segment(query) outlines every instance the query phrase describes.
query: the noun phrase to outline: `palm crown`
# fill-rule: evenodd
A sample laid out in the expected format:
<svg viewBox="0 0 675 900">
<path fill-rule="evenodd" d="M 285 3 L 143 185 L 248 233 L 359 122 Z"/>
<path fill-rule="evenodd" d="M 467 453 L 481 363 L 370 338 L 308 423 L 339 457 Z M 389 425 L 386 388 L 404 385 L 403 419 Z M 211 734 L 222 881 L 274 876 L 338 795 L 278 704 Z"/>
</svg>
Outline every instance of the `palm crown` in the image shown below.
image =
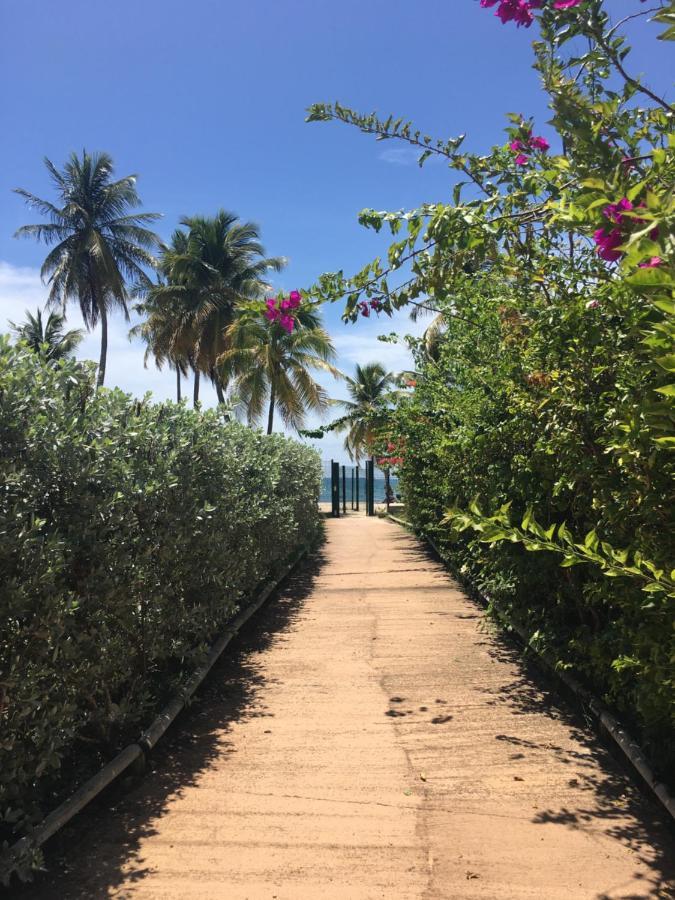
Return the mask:
<svg viewBox="0 0 675 900">
<path fill-rule="evenodd" d="M 110 309 L 117 304 L 127 314 L 128 291 L 126 282 L 147 283 L 149 279 L 145 269 L 153 266 L 155 261 L 151 252 L 158 244 L 158 238 L 145 226 L 159 218 L 158 214 L 130 212 L 140 205 L 133 174 L 114 181 L 112 159 L 108 154 L 82 152 L 81 157 L 73 152 L 61 170 L 45 157 L 45 163 L 57 194 L 57 203 L 42 199 L 23 189 L 15 189 L 31 207 L 49 219 L 46 223 L 27 225 L 16 231 L 16 237 L 29 236 L 54 246 L 42 264 L 41 277 L 49 283 L 48 303 L 60 305 L 64 313 L 68 301 L 77 300 L 87 328 L 93 329 L 100 320 L 102 328 L 101 353 L 98 377 L 98 386 L 104 383 L 107 349 L 107 320 Z"/>
<path fill-rule="evenodd" d="M 333 364 L 335 352 L 329 336 L 322 326 L 319 314 L 316 310 L 303 305 L 295 314 L 295 326 L 290 333 L 277 323 L 270 323 L 258 312 L 243 312 L 232 324 L 226 334 L 228 346 L 219 358 L 220 368 L 226 378 L 235 377 L 237 393 L 247 408 L 250 423 L 259 421 L 267 405 L 267 434 L 273 430 L 275 408 L 279 411 L 284 424 L 299 431 L 305 424 L 305 410 L 322 413 L 330 403 L 327 392 L 310 374 L 312 369 L 325 371 L 337 377 L 341 376 Z"/>
</svg>

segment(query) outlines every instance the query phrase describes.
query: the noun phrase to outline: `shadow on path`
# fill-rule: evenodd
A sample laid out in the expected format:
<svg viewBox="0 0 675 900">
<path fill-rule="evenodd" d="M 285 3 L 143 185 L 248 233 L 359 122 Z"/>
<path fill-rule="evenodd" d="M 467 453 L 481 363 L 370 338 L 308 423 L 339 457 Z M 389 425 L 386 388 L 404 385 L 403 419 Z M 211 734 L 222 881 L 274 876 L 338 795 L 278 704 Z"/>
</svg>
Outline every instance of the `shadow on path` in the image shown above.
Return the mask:
<svg viewBox="0 0 675 900">
<path fill-rule="evenodd" d="M 257 656 L 294 627 L 300 610 L 313 589 L 316 578 L 325 562 L 324 553 L 318 552 L 302 564 L 244 627 L 228 647 L 200 689 L 191 707 L 185 710 L 152 754 L 148 772 L 132 786 L 129 780 L 113 787 L 53 839 L 46 849 L 50 872 L 35 882 L 11 893 L 18 900 L 93 900 L 110 896 L 123 883 L 130 884 L 141 880 L 149 873 L 137 862 L 141 841 L 156 833 L 153 823 L 164 814 L 170 801 L 179 797 L 201 777 L 216 761 L 234 750 L 226 737 L 232 723 L 270 714 L 259 701 L 259 692 L 265 681 L 257 663 Z"/>
<path fill-rule="evenodd" d="M 598 894 L 594 900 L 607 900 L 620 895 L 624 900 L 644 900 L 645 896 L 675 899 L 675 830 L 667 814 L 644 786 L 617 749 L 603 741 L 584 718 L 576 700 L 530 656 L 526 655 L 517 638 L 499 630 L 486 619 L 484 604 L 455 582 L 456 589 L 461 591 L 476 611 L 457 614 L 458 620 L 478 619 L 483 621 L 472 641 L 473 646 L 485 651 L 504 675 L 480 688 L 486 707 L 500 708 L 513 721 L 509 732 L 495 735 L 495 741 L 513 748 L 508 758 L 514 762 L 537 755 L 545 764 L 562 765 L 569 769 L 568 786 L 574 799 L 557 806 L 552 797 L 533 811 L 531 822 L 540 825 L 554 824 L 592 835 L 603 834 L 632 849 L 651 875 L 641 894 Z M 449 581 L 453 577 L 433 550 L 420 541 L 412 549 L 408 534 L 399 533 L 391 543 L 399 548 L 400 559 L 405 566 L 425 566 Z M 562 723 L 568 731 L 569 744 L 537 737 L 542 717 Z"/>
</svg>

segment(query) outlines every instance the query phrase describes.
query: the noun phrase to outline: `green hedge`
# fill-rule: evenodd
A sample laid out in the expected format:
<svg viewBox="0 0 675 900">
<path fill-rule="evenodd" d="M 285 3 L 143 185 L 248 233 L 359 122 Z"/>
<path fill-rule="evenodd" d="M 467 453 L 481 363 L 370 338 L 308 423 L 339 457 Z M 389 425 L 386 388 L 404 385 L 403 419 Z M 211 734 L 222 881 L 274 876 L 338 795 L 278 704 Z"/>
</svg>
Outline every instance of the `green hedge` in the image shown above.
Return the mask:
<svg viewBox="0 0 675 900">
<path fill-rule="evenodd" d="M 74 361 L 44 367 L 33 353 L 0 338 L 0 576 L 2 580 L 0 654 L 0 842 L 5 849 L 57 803 L 63 792 L 95 768 L 131 737 L 204 656 L 209 642 L 256 586 L 302 545 L 317 537 L 320 462 L 314 451 L 280 435 L 264 436 L 235 423 L 225 423 L 217 411 L 198 413 L 179 405 L 138 402 L 118 390 L 94 392 L 91 371 Z"/>
<path fill-rule="evenodd" d="M 650 435 L 638 420 L 629 452 L 618 452 L 623 412 L 647 404 L 654 375 L 641 354 L 640 308 L 619 292 L 610 308 L 588 311 L 585 297 L 569 297 L 553 321 L 546 300 L 510 296 L 494 277 L 485 276 L 468 283 L 465 294 L 453 296 L 453 309 L 480 322 L 454 321 L 441 336 L 432 359 L 419 348 L 417 389 L 395 414 L 396 436 L 406 447 L 401 479 L 409 521 L 433 536 L 457 572 L 526 628 L 533 646 L 554 656 L 560 666 L 571 670 L 612 707 L 640 741 L 663 779 L 672 781 L 675 768 L 675 657 L 673 601 L 665 592 L 645 592 L 645 580 L 589 564 L 561 567 L 561 552 L 530 552 L 520 543 L 511 543 L 512 529 L 474 517 L 484 531 L 458 530 L 443 519 L 450 508 L 468 510 L 474 500 L 482 512 L 492 514 L 509 503 L 507 517 L 519 526 L 531 508 L 544 529 L 563 522 L 578 542 L 596 532 L 604 546 L 638 552 L 668 574 L 672 568 L 675 523 L 672 490 L 675 460 L 671 451 L 650 441 Z M 514 333 L 513 322 L 527 321 L 527 333 Z"/>
</svg>

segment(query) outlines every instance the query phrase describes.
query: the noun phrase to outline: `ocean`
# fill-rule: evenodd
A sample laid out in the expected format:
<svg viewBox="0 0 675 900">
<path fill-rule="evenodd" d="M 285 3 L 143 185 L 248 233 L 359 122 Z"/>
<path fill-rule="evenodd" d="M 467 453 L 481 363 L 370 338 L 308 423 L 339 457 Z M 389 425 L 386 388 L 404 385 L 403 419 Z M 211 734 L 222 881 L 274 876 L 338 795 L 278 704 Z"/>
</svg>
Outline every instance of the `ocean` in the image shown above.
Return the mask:
<svg viewBox="0 0 675 900">
<path fill-rule="evenodd" d="M 378 477 L 378 472 L 374 479 L 374 503 L 381 503 L 385 501 L 385 481 L 383 476 Z M 331 502 L 331 478 L 323 476 L 322 487 L 320 498 L 320 502 Z M 346 485 L 347 503 L 351 502 L 352 481 L 349 469 L 346 474 Z M 363 474 L 359 480 L 359 496 L 362 504 L 365 500 L 366 484 Z M 395 476 L 391 476 L 390 483 L 394 494 L 398 493 L 398 480 Z M 342 501 L 342 483 L 340 489 L 340 497 Z"/>
</svg>

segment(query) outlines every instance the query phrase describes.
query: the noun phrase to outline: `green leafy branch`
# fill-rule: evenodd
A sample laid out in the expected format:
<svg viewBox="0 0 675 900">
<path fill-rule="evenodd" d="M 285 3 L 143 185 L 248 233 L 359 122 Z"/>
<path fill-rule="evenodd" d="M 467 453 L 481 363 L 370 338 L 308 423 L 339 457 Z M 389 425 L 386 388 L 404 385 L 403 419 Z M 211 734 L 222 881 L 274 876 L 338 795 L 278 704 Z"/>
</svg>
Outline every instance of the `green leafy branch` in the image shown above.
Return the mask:
<svg viewBox="0 0 675 900">
<path fill-rule="evenodd" d="M 476 502 L 471 502 L 468 511 L 457 508 L 448 509 L 441 524 L 451 526 L 456 533 L 472 529 L 479 533 L 479 542 L 492 543 L 503 541 L 522 544 L 527 551 L 548 551 L 563 555 L 562 568 L 585 563 L 597 564 L 607 577 L 628 577 L 643 581 L 642 591 L 651 594 L 662 594 L 670 598 L 675 598 L 675 568 L 667 575 L 665 570 L 643 556 L 640 551 L 618 550 L 599 538 L 595 529 L 588 532 L 582 542 L 577 542 L 565 523 L 551 525 L 546 529 L 536 521 L 532 507 L 528 507 L 519 527 L 512 524 L 510 517 L 510 503 L 503 505 L 496 514 L 489 516 L 483 513 Z"/>
</svg>

